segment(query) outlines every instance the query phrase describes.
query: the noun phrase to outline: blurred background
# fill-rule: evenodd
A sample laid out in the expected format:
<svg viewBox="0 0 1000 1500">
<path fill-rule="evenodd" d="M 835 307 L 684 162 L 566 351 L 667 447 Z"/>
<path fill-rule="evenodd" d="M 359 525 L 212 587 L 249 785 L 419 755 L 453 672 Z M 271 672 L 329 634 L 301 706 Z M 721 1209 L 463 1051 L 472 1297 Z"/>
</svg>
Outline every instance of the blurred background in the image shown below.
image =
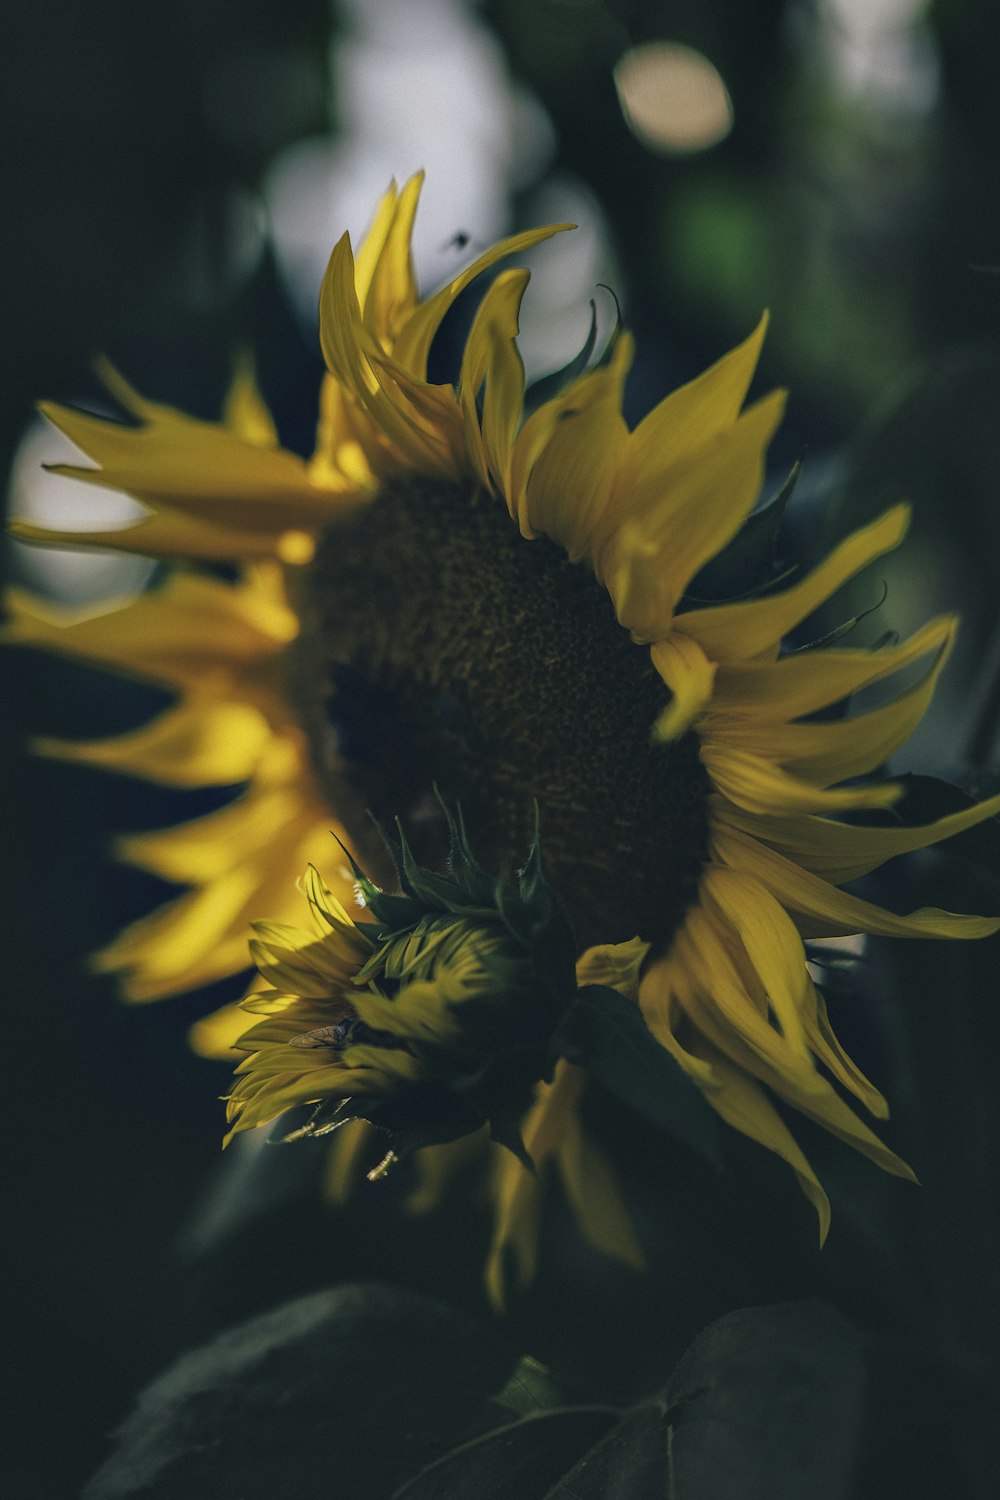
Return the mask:
<svg viewBox="0 0 1000 1500">
<path fill-rule="evenodd" d="M 310 450 L 319 377 L 315 300 L 330 248 L 346 227 L 356 242 L 389 179 L 428 170 L 414 250 L 422 286 L 432 288 L 503 233 L 553 219 L 580 224 L 533 254 L 522 349 L 532 376 L 562 367 L 585 342 L 593 298 L 603 336 L 620 310 L 639 347 L 628 399 L 633 419 L 748 333 L 766 306 L 773 316 L 759 383 L 791 388 L 789 418 L 773 449 L 772 489 L 805 457 L 787 546 L 807 556 L 902 496 L 917 507 L 911 544 L 883 569 L 889 592 L 868 639 L 960 606 L 965 629 L 933 717 L 914 742 L 907 767 L 940 772 L 971 764 L 985 786 L 996 762 L 1000 542 L 1000 113 L 1000 10 L 986 0 L 284 0 L 93 0 L 86 6 L 41 0 L 6 17 L 0 196 L 5 220 L 0 430 L 12 514 L 92 530 L 129 515 L 132 503 L 43 473 L 68 447 L 32 410 L 37 397 L 100 402 L 90 360 L 105 351 L 144 393 L 214 418 L 236 347 L 251 345 L 286 447 Z M 237 1318 L 344 1275 L 397 1279 L 486 1313 L 478 1278 L 487 1231 L 469 1187 L 439 1218 L 409 1221 L 401 1260 L 399 1187 L 336 1214 L 310 1188 L 323 1166 L 303 1147 L 300 1192 L 252 1152 L 219 1169 L 220 1104 L 229 1070 L 188 1052 L 188 1025 L 240 987 L 127 1010 L 82 968 L 83 957 L 166 894 L 152 879 L 112 865 L 105 850 L 115 834 L 205 812 L 210 801 L 24 758 L 30 734 L 102 735 L 140 723 L 163 700 L 98 673 L 26 653 L 8 656 L 3 779 L 7 1149 L 14 1276 L 8 1413 L 17 1496 L 72 1494 L 106 1452 L 106 1436 L 141 1384 L 179 1352 Z M 874 1465 L 871 1494 L 921 1493 L 928 1474 L 964 1474 L 971 1494 L 993 1495 L 976 1413 L 988 1399 L 997 1285 L 995 950 L 869 956 L 837 1022 L 897 1106 L 893 1138 L 926 1183 L 919 1196 L 810 1137 L 807 1143 L 835 1187 L 835 1230 L 821 1260 L 810 1221 L 783 1172 L 736 1144 L 742 1166 L 721 1189 L 693 1160 L 670 1161 L 661 1219 L 646 1225 L 664 1276 L 641 1288 L 576 1245 L 554 1202 L 545 1234 L 560 1275 L 513 1309 L 511 1334 L 589 1389 L 676 1356 L 705 1320 L 740 1304 L 820 1292 L 912 1353 L 901 1403 L 924 1436 L 891 1477 Z M 56 603 L 84 606 L 141 589 L 152 570 L 139 560 L 7 546 L 7 576 Z M 950 906 L 997 911 L 997 881 L 980 870 L 925 865 L 889 872 L 879 895 L 915 905 L 947 878 Z M 607 1119 L 636 1182 L 665 1171 L 655 1143 L 636 1141 L 634 1122 Z M 655 1328 L 657 1358 L 622 1339 L 631 1317 Z M 930 1388 L 945 1416 L 929 1440 L 921 1415 Z M 881 579 L 860 585 L 858 608 L 879 602 Z M 575 1295 L 597 1307 L 581 1329 Z"/>
</svg>

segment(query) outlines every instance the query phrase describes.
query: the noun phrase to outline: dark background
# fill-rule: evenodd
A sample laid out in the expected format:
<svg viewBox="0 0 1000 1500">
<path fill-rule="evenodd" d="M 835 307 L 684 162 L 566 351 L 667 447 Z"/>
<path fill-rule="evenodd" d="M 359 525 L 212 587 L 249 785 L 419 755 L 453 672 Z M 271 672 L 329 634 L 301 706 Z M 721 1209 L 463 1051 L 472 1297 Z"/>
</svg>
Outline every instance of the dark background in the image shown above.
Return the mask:
<svg viewBox="0 0 1000 1500">
<path fill-rule="evenodd" d="M 549 117 L 551 143 L 532 180 L 501 183 L 510 227 L 523 227 L 546 180 L 570 179 L 592 193 L 639 354 L 630 400 L 637 413 L 743 336 L 766 304 L 774 318 L 760 381 L 792 388 L 789 422 L 775 449 L 775 478 L 804 450 L 800 535 L 814 548 L 903 495 L 918 507 L 909 560 L 892 564 L 882 629 L 906 629 L 939 608 L 962 607 L 965 634 L 933 726 L 913 747 L 917 765 L 943 771 L 974 753 L 985 781 L 994 758 L 1000 382 L 1000 121 L 995 104 L 1000 15 L 990 0 L 943 0 L 923 10 L 895 0 L 859 43 L 847 4 L 496 0 L 471 13 L 494 37 L 502 67 Z M 226 1069 L 187 1052 L 186 1025 L 239 988 L 129 1010 L 82 970 L 82 957 L 163 896 L 151 880 L 112 866 L 104 852 L 113 834 L 206 810 L 209 803 L 24 758 L 29 733 L 101 734 L 139 722 L 160 700 L 67 664 L 12 653 L 5 701 L 3 890 L 9 1260 L 6 1423 L 15 1443 L 10 1494 L 75 1494 L 140 1385 L 180 1351 L 233 1320 L 332 1279 L 361 1275 L 400 1280 L 486 1313 L 478 1280 L 486 1233 L 471 1184 L 433 1221 L 402 1218 L 399 1184 L 336 1215 L 313 1192 L 322 1163 L 305 1147 L 296 1165 L 247 1167 L 248 1189 L 220 1197 L 218 1141 Z M 309 447 L 320 365 L 265 226 L 250 256 L 239 226 L 284 152 L 304 138 L 351 139 L 330 66 L 357 19 L 312 0 L 38 3 L 6 18 L 0 192 L 4 223 L 0 449 L 13 456 L 38 396 L 92 396 L 91 356 L 106 349 L 143 390 L 209 416 L 217 411 L 232 348 L 251 342 L 286 444 Z M 955 953 L 941 945 L 873 953 L 858 998 L 839 1001 L 838 1026 L 896 1104 L 892 1140 L 917 1166 L 925 1186 L 916 1194 L 800 1132 L 835 1191 L 835 1227 L 825 1256 L 784 1172 L 734 1141 L 734 1172 L 721 1184 L 617 1115 L 603 1122 L 641 1202 L 658 1182 L 644 1231 L 659 1248 L 650 1282 L 635 1284 L 577 1244 L 555 1200 L 546 1227 L 548 1277 L 512 1310 L 512 1334 L 585 1388 L 621 1391 L 646 1369 L 667 1368 L 704 1321 L 735 1306 L 820 1291 L 899 1349 L 874 1407 L 895 1458 L 870 1457 L 871 1494 L 932 1494 L 945 1474 L 954 1493 L 995 1494 L 996 1469 L 986 1443 L 997 1305 L 995 944 Z M 655 154 L 629 134 L 611 72 L 628 46 L 655 38 L 683 42 L 712 60 L 728 87 L 735 125 L 720 145 L 684 156 Z M 957 909 L 997 910 L 995 881 L 957 864 L 889 871 L 879 894 L 918 905 L 927 883 Z M 446 6 L 416 0 L 398 14 L 400 44 Z"/>
</svg>

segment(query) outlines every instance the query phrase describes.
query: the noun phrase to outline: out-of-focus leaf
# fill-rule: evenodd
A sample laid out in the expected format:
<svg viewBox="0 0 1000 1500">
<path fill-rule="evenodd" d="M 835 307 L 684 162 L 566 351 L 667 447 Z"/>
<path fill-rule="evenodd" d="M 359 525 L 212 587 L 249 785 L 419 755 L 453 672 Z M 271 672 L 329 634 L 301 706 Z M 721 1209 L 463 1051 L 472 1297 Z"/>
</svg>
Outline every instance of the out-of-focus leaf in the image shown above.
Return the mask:
<svg viewBox="0 0 1000 1500">
<path fill-rule="evenodd" d="M 861 1334 L 833 1309 L 815 1301 L 741 1310 L 709 1326 L 687 1350 L 665 1390 L 618 1416 L 605 1408 L 573 1408 L 540 1412 L 472 1441 L 433 1464 L 399 1490 L 394 1500 L 668 1500 L 854 1500 L 853 1476 L 861 1442 L 861 1407 L 867 1379 Z"/>
<path fill-rule="evenodd" d="M 616 1411 L 603 1407 L 583 1407 L 557 1410 L 531 1415 L 486 1435 L 445 1456 L 399 1489 L 393 1500 L 543 1500 L 577 1458 L 600 1440 L 617 1419 Z"/>
<path fill-rule="evenodd" d="M 607 1437 L 585 1456 L 550 1490 L 545 1500 L 663 1500 L 668 1493 L 669 1465 L 668 1432 L 663 1404 L 650 1401 L 627 1415 Z M 693 1494 L 689 1500 L 701 1500 Z"/>
<path fill-rule="evenodd" d="M 493 1399 L 500 1408 L 514 1415 L 521 1417 L 553 1408 L 570 1404 L 567 1393 L 556 1382 L 546 1367 L 530 1356 L 524 1356 L 518 1363 L 502 1391 Z"/>
<path fill-rule="evenodd" d="M 508 1378 L 515 1359 L 499 1335 L 450 1309 L 399 1289 L 365 1285 L 324 1291 L 285 1305 L 230 1331 L 180 1361 L 145 1390 L 119 1434 L 118 1449 L 84 1490 L 85 1500 L 192 1500 L 196 1495 L 228 1500 L 294 1495 L 296 1500 L 327 1500 L 337 1494 L 356 1500 L 386 1500 L 407 1477 L 497 1419 L 488 1399 Z"/>
<path fill-rule="evenodd" d="M 586 986 L 577 991 L 577 998 L 559 1024 L 552 1041 L 553 1048 L 568 1061 L 586 1066 L 588 1072 L 650 1123 L 707 1158 L 717 1169 L 722 1167 L 721 1133 L 717 1117 L 679 1065 L 651 1034 L 637 1006 L 613 990 L 602 986 Z"/>
<path fill-rule="evenodd" d="M 667 1388 L 670 1434 L 670 1500 L 852 1500 L 867 1374 L 861 1333 L 834 1309 L 816 1301 L 742 1309 L 713 1323 L 699 1335 L 678 1364 Z"/>
</svg>

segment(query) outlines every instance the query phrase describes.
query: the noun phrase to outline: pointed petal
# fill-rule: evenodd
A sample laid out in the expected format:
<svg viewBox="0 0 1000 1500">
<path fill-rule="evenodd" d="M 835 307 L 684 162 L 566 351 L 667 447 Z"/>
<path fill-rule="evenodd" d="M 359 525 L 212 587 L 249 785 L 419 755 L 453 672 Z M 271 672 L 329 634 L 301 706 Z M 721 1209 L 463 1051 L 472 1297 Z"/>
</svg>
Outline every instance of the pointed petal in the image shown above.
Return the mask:
<svg viewBox="0 0 1000 1500">
<path fill-rule="evenodd" d="M 769 319 L 766 312 L 751 335 L 702 374 L 666 397 L 637 427 L 632 439 L 638 472 L 663 472 L 703 448 L 710 439 L 723 432 L 737 421 L 756 368 Z"/>
<path fill-rule="evenodd" d="M 866 714 L 830 721 L 791 723 L 712 714 L 703 728 L 706 736 L 782 764 L 796 774 L 820 786 L 870 773 L 884 764 L 908 740 L 926 712 L 955 637 L 951 634 L 940 648 L 934 666 L 915 687 L 892 702 Z"/>
<path fill-rule="evenodd" d="M 529 279 L 528 271 L 514 270 L 500 273 L 483 298 L 468 337 L 463 359 L 459 391 L 469 453 L 481 456 L 476 467 L 483 482 L 489 484 L 492 475 L 503 494 L 508 494 L 514 437 L 521 419 L 524 390 L 524 368 L 516 343 L 520 305 Z M 476 397 L 485 383 L 481 424 L 476 409 Z"/>
<path fill-rule="evenodd" d="M 893 937 L 972 939 L 988 936 L 1000 929 L 1000 919 L 950 913 L 934 908 L 923 908 L 906 915 L 897 915 L 838 889 L 755 840 L 720 823 L 712 827 L 712 857 L 729 868 L 753 875 L 796 919 L 796 924 L 805 935 L 816 937 L 844 936 L 860 932 Z"/>
<path fill-rule="evenodd" d="M 223 424 L 203 422 L 162 404 L 143 403 L 144 425 L 133 426 L 44 402 L 39 409 L 100 467 L 96 470 L 65 464 L 51 465 L 51 471 L 130 494 L 157 510 L 161 504 L 182 512 L 192 511 L 195 519 L 250 532 L 274 532 L 324 524 L 337 509 L 337 498 L 313 486 L 303 459 L 280 448 L 266 449 L 245 441 Z"/>
<path fill-rule="evenodd" d="M 247 1015 L 237 1002 L 225 1006 L 194 1023 L 188 1030 L 188 1041 L 193 1051 L 199 1056 L 211 1059 L 219 1059 L 232 1061 L 235 1044 L 247 1031 Z"/>
<path fill-rule="evenodd" d="M 735 813 L 726 815 L 726 820 L 734 826 L 761 838 L 811 871 L 837 884 L 857 879 L 896 856 L 932 846 L 1000 814 L 999 795 L 930 823 L 914 827 L 878 827 L 842 823 L 816 816 L 785 817 L 773 816 L 762 819 L 746 819 Z"/>
<path fill-rule="evenodd" d="M 794 718 L 825 708 L 944 647 L 955 631 L 955 617 L 944 617 L 930 622 L 902 645 L 874 650 L 849 650 L 833 648 L 795 653 L 772 663 L 755 661 L 723 664 L 718 668 L 712 710 L 755 718 Z"/>
<path fill-rule="evenodd" d="M 131 733 L 102 741 L 70 742 L 41 737 L 32 743 L 36 753 L 68 762 L 85 764 L 169 786 L 189 788 L 240 783 L 250 778 L 272 733 L 262 714 L 250 705 L 233 702 L 207 703 L 187 700 Z"/>
<path fill-rule="evenodd" d="M 419 303 L 411 253 L 413 224 L 424 177 L 422 171 L 411 177 L 398 195 L 373 267 L 367 294 L 363 286 L 367 269 L 359 253 L 356 272 L 359 301 L 363 309 L 365 325 L 386 351 L 390 349 L 398 334 Z M 369 250 L 367 239 L 362 252 Z M 380 222 L 376 227 L 380 234 L 382 226 Z"/>
<path fill-rule="evenodd" d="M 575 227 L 569 224 L 560 224 L 522 232 L 509 237 L 490 248 L 437 293 L 417 307 L 396 342 L 394 356 L 417 380 L 425 380 L 427 360 L 432 341 L 445 315 L 462 291 L 474 280 L 497 261 L 532 247 L 560 232 Z"/>
<path fill-rule="evenodd" d="M 531 1174 L 509 1151 L 498 1151 L 494 1181 L 495 1220 L 493 1236 L 485 1270 L 487 1289 L 494 1307 L 504 1309 L 508 1262 L 512 1262 L 516 1285 L 523 1286 L 532 1281 L 536 1268 L 543 1190 L 541 1173 L 563 1138 L 583 1092 L 586 1074 L 560 1058 L 551 1083 L 537 1086 L 535 1102 L 522 1124 L 523 1141 L 538 1175 Z"/>
<path fill-rule="evenodd" d="M 189 574 L 175 574 L 160 588 L 96 615 L 48 608 L 18 590 L 7 595 L 11 618 L 0 634 L 3 642 L 54 651 L 175 688 L 195 687 L 220 671 L 248 668 L 270 659 L 295 637 L 297 619 L 284 603 L 253 582 L 235 586 Z"/>
<path fill-rule="evenodd" d="M 670 630 L 675 606 L 692 578 L 736 534 L 757 499 L 763 479 L 764 453 L 783 412 L 785 393 L 775 392 L 747 410 L 737 421 L 669 470 L 638 471 L 622 524 L 609 545 L 603 580 L 615 603 L 618 618 L 638 642 L 661 640 Z"/>
<path fill-rule="evenodd" d="M 223 415 L 224 425 L 230 429 L 243 441 L 259 448 L 274 449 L 278 447 L 278 435 L 273 418 L 262 396 L 257 382 L 255 361 L 249 349 L 244 349 L 238 354 L 230 387 L 226 397 Z"/>
<path fill-rule="evenodd" d="M 618 335 L 609 359 L 594 370 L 587 372 L 530 417 L 517 441 L 508 500 L 513 516 L 525 538 L 544 534 L 565 548 L 572 562 L 587 560 L 596 568 L 609 528 L 616 518 L 609 512 L 616 480 L 630 436 L 621 412 L 624 383 L 635 351 L 631 337 Z"/>
<path fill-rule="evenodd" d="M 904 504 L 894 507 L 874 524 L 850 536 L 797 586 L 765 598 L 687 612 L 677 618 L 677 627 L 693 637 L 716 660 L 756 657 L 779 643 L 787 633 L 833 595 L 835 591 L 877 557 L 896 548 L 905 536 L 910 517 L 910 507 Z"/>
<path fill-rule="evenodd" d="M 728 908 L 713 900 L 691 909 L 674 941 L 672 955 L 692 979 L 692 988 L 682 1001 L 698 1028 L 710 1035 L 713 1022 L 721 1032 L 734 1034 L 774 1077 L 794 1077 L 803 1092 L 814 1092 L 823 1086 L 806 1044 L 799 1007 L 807 976 L 801 940 L 796 932 L 789 941 L 790 922 L 783 923 L 774 914 L 776 902 L 753 915 L 748 897 L 752 888 L 748 883 L 739 896 L 727 893 Z M 731 951 L 734 945 L 727 928 L 738 934 L 781 1029 L 777 1029 L 758 1005 L 744 982 Z M 769 957 L 765 949 L 768 937 L 776 942 L 775 952 Z M 802 962 L 796 963 L 796 948 Z"/>
<path fill-rule="evenodd" d="M 665 995 L 684 991 L 691 982 L 672 955 L 654 965 L 644 978 L 640 1002 L 652 1030 L 665 1045 L 670 1037 L 669 1049 L 704 1093 L 706 1100 L 727 1124 L 782 1158 L 793 1170 L 801 1188 L 817 1212 L 821 1245 L 825 1241 L 830 1225 L 830 1202 L 805 1156 L 759 1084 L 703 1038 L 693 1034 L 683 1046 L 669 1023 Z"/>
<path fill-rule="evenodd" d="M 751 813 L 768 817 L 786 812 L 815 813 L 864 808 L 885 808 L 898 801 L 901 790 L 897 783 L 879 782 L 859 787 L 825 790 L 808 781 L 795 777 L 769 762 L 706 736 L 701 745 L 700 757 L 715 785 L 735 806 Z"/>
</svg>

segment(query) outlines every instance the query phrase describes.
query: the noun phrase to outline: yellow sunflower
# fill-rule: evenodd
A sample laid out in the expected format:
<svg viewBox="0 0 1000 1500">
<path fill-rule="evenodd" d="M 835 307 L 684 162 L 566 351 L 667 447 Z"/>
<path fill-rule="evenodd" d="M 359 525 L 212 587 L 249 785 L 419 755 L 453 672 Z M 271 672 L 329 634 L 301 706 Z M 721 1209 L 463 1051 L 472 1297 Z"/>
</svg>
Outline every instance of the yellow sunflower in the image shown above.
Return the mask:
<svg viewBox="0 0 1000 1500">
<path fill-rule="evenodd" d="M 477 858 L 501 881 L 510 879 L 531 843 L 537 805 L 547 876 L 572 922 L 580 975 L 631 996 L 647 1026 L 725 1121 L 787 1160 L 827 1230 L 829 1202 L 771 1096 L 808 1115 L 893 1174 L 912 1175 L 848 1106 L 845 1094 L 885 1118 L 886 1102 L 840 1048 L 807 968 L 803 939 L 856 933 L 973 939 L 997 931 L 1000 921 L 928 909 L 897 916 L 839 889 L 895 855 L 940 841 L 1000 811 L 1000 797 L 920 828 L 855 824 L 837 815 L 891 805 L 899 790 L 883 780 L 858 783 L 901 747 L 927 707 L 954 634 L 954 619 L 935 620 L 907 641 L 875 651 L 832 646 L 782 654 L 782 640 L 860 570 L 903 540 L 909 512 L 901 505 L 847 540 L 793 586 L 732 602 L 692 608 L 692 582 L 739 534 L 760 496 L 766 448 L 783 412 L 781 392 L 744 406 L 766 326 L 629 430 L 621 408 L 633 343 L 619 332 L 601 361 L 529 414 L 516 336 L 527 271 L 500 271 L 479 302 L 454 385 L 427 380 L 430 344 L 456 298 L 485 269 L 557 231 L 547 228 L 504 240 L 428 300 L 419 299 L 409 249 L 420 179 L 388 192 L 356 257 L 346 234 L 334 249 L 320 299 L 320 338 L 326 362 L 315 456 L 308 464 L 282 450 L 247 368 L 239 370 L 222 423 L 203 423 L 141 398 L 111 371 L 107 383 L 134 420 L 129 425 L 54 406 L 46 413 L 99 467 L 63 471 L 137 496 L 150 515 L 128 531 L 81 535 L 15 525 L 27 541 L 135 550 L 181 565 L 158 591 L 93 620 L 55 620 L 16 598 L 7 640 L 63 651 L 174 688 L 179 701 L 148 728 L 113 742 L 44 749 L 178 785 L 247 782 L 244 795 L 201 821 L 125 842 L 125 858 L 194 889 L 125 933 L 98 959 L 136 1000 L 168 995 L 244 967 L 247 922 L 294 919 L 296 877 L 315 863 L 348 908 L 353 871 L 330 855 L 330 828 L 380 880 L 393 878 L 369 818 L 402 820 L 425 867 L 445 868 L 448 829 L 431 789 L 463 807 Z M 591 1239 L 628 1261 L 638 1256 L 605 1161 L 583 1141 L 576 1110 L 586 1077 L 562 1063 L 528 1108 L 521 1136 L 537 1167 L 556 1162 Z M 493 1286 L 505 1246 L 530 1273 L 541 1184 L 511 1152 L 498 1152 L 492 1173 L 497 1215 Z M 921 678 L 883 706 L 851 717 L 815 717 L 866 686 L 916 666 Z M 206 559 L 238 566 L 233 584 L 196 571 Z M 455 1145 L 423 1151 L 432 1177 Z M 230 1014 L 212 1035 L 227 1042 L 237 1034 Z"/>
</svg>

